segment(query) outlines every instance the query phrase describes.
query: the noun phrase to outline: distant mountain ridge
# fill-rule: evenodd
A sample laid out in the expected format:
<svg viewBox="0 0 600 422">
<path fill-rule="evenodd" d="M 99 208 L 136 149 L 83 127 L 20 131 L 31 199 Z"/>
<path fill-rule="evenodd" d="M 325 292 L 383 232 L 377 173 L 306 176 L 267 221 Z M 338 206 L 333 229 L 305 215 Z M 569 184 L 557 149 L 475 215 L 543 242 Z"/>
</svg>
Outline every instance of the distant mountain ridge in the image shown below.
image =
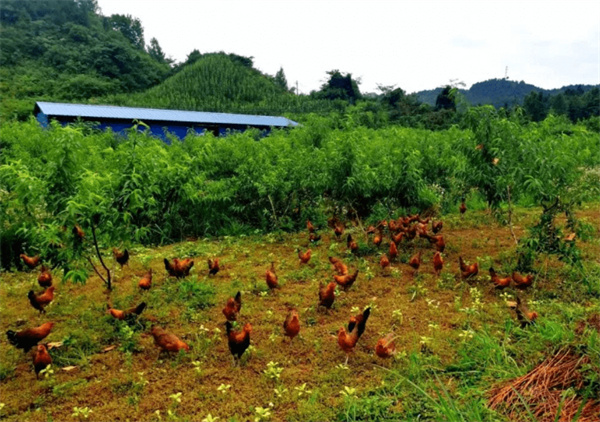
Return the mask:
<svg viewBox="0 0 600 422">
<path fill-rule="evenodd" d="M 534 91 L 549 95 L 555 95 L 566 91 L 570 89 L 583 92 L 587 92 L 595 87 L 594 85 L 573 85 L 565 86 L 560 88 L 547 90 L 521 81 L 520 82 L 503 79 L 492 79 L 481 82 L 475 83 L 467 90 L 459 89 L 469 103 L 474 106 L 488 104 L 492 105 L 497 108 L 502 107 L 518 105 L 522 105 L 525 98 L 528 94 Z M 418 99 L 422 102 L 434 106 L 437 97 L 443 88 L 442 87 L 431 90 L 420 91 L 416 93 Z"/>
</svg>

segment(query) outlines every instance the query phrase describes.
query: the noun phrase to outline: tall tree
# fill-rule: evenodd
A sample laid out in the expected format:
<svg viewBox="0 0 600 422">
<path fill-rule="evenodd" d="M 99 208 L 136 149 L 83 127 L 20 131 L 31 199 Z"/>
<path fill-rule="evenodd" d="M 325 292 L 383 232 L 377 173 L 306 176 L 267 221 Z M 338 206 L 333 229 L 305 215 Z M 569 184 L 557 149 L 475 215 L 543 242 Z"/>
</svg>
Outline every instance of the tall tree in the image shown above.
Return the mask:
<svg viewBox="0 0 600 422">
<path fill-rule="evenodd" d="M 327 72 L 329 79 L 326 83 L 322 85 L 320 91 L 316 92 L 316 97 L 332 100 L 339 99 L 347 101 L 353 104 L 357 100 L 363 98 L 359 90 L 358 85 L 361 81 L 353 79 L 350 73 L 343 74 L 338 69 Z"/>
<path fill-rule="evenodd" d="M 523 107 L 526 113 L 532 121 L 538 122 L 544 120 L 547 116 L 549 108 L 548 97 L 545 97 L 542 92 L 533 91 L 525 97 Z"/>
<path fill-rule="evenodd" d="M 110 28 L 119 32 L 125 36 L 130 41 L 132 45 L 139 49 L 144 49 L 144 32 L 140 20 L 129 15 L 112 14 L 108 22 Z"/>
<path fill-rule="evenodd" d="M 281 87 L 282 90 L 287 91 L 289 90 L 287 81 L 283 68 L 280 68 L 278 72 L 275 74 L 274 81 L 277 86 Z"/>
<path fill-rule="evenodd" d="M 456 111 L 456 97 L 457 89 L 448 85 L 444 87 L 444 88 L 437 97 L 436 100 L 435 109 L 438 110 L 446 109 Z"/>
<path fill-rule="evenodd" d="M 170 64 L 174 61 L 171 59 L 166 57 L 164 52 L 160 46 L 158 41 L 155 37 L 150 40 L 150 44 L 147 51 L 152 58 L 159 63 L 164 64 Z"/>
</svg>

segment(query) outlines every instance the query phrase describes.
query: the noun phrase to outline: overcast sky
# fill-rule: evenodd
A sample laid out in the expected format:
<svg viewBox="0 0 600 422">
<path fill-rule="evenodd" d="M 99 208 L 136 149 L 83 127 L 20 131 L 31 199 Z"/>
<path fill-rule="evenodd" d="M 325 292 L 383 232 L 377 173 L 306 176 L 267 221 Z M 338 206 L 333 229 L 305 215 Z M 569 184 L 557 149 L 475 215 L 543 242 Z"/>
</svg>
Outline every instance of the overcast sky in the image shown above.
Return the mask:
<svg viewBox="0 0 600 422">
<path fill-rule="evenodd" d="M 305 0 L 301 1 L 251 0 L 98 0 L 102 15 L 127 14 L 139 18 L 143 26 L 146 43 L 155 37 L 167 55 L 180 63 L 195 48 L 202 53 L 220 51 L 254 57 L 255 67 L 272 76 L 282 67 L 290 86 L 297 84 L 301 93 L 317 90 L 326 79 L 326 72 L 335 68 L 361 79 L 360 92 L 377 92 L 377 85 L 396 85 L 409 93 L 438 87 L 456 79 L 468 85 L 493 78 L 504 78 L 507 66 L 509 80 L 523 81 L 548 89 L 574 84 L 600 84 L 600 2 L 591 0 L 575 1 L 486 1 L 401 1 Z"/>
</svg>

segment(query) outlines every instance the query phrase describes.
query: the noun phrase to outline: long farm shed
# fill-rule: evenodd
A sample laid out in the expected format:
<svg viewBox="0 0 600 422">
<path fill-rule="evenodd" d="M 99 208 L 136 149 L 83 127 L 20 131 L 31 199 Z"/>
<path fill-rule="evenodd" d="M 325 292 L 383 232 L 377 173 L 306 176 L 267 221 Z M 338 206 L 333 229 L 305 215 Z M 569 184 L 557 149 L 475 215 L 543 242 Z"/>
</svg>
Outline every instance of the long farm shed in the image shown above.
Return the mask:
<svg viewBox="0 0 600 422">
<path fill-rule="evenodd" d="M 201 134 L 208 131 L 218 136 L 226 134 L 231 131 L 243 131 L 249 128 L 254 128 L 267 132 L 274 128 L 289 128 L 298 126 L 298 123 L 284 117 L 220 113 L 191 111 L 96 105 L 43 102 L 36 102 L 34 113 L 42 126 L 47 126 L 51 120 L 55 120 L 64 125 L 78 121 L 95 122 L 100 130 L 110 128 L 115 132 L 121 133 L 134 125 L 136 121 L 141 122 L 148 126 L 151 134 L 168 142 L 167 132 L 182 139 L 191 131 Z"/>
</svg>

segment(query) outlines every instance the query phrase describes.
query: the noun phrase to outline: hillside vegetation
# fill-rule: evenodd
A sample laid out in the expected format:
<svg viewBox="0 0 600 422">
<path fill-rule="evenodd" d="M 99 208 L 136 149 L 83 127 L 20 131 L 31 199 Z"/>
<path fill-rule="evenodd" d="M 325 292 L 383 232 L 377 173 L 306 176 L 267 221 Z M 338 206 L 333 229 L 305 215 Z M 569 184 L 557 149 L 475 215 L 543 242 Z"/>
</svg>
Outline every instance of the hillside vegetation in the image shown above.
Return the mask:
<svg viewBox="0 0 600 422">
<path fill-rule="evenodd" d="M 4 120 L 25 120 L 31 115 L 35 101 L 76 102 L 238 113 L 284 115 L 302 122 L 309 113 L 324 115 L 331 113 L 351 114 L 365 126 L 376 128 L 392 125 L 442 130 L 460 122 L 468 105 L 491 104 L 506 114 L 515 114 L 525 119 L 541 121 L 549 114 L 566 116 L 573 122 L 592 119 L 598 127 L 600 112 L 600 92 L 597 87 L 576 86 L 547 91 L 525 83 L 498 79 L 477 83 L 468 90 L 458 90 L 450 86 L 410 95 L 397 86 L 380 86 L 377 93 L 361 94 L 358 80 L 348 73 L 335 69 L 326 72 L 324 85 L 307 95 L 293 95 L 282 68 L 273 76 L 255 69 L 252 58 L 229 53 L 201 53 L 195 48 L 182 63 L 174 63 L 162 49 L 157 39 L 145 40 L 142 23 L 137 18 L 127 15 L 102 16 L 95 0 L 49 0 L 31 1 L 7 0 L 0 3 L 0 97 L 0 117 Z"/>
<path fill-rule="evenodd" d="M 312 112 L 328 112 L 334 108 L 329 101 L 312 99 L 305 96 L 296 96 L 275 82 L 273 78 L 263 74 L 252 67 L 252 61 L 238 55 L 219 53 L 202 54 L 191 64 L 185 66 L 176 74 L 159 85 L 139 94 L 131 95 L 118 95 L 101 99 L 111 104 L 159 108 L 240 113 L 257 114 L 274 114 Z"/>
</svg>

